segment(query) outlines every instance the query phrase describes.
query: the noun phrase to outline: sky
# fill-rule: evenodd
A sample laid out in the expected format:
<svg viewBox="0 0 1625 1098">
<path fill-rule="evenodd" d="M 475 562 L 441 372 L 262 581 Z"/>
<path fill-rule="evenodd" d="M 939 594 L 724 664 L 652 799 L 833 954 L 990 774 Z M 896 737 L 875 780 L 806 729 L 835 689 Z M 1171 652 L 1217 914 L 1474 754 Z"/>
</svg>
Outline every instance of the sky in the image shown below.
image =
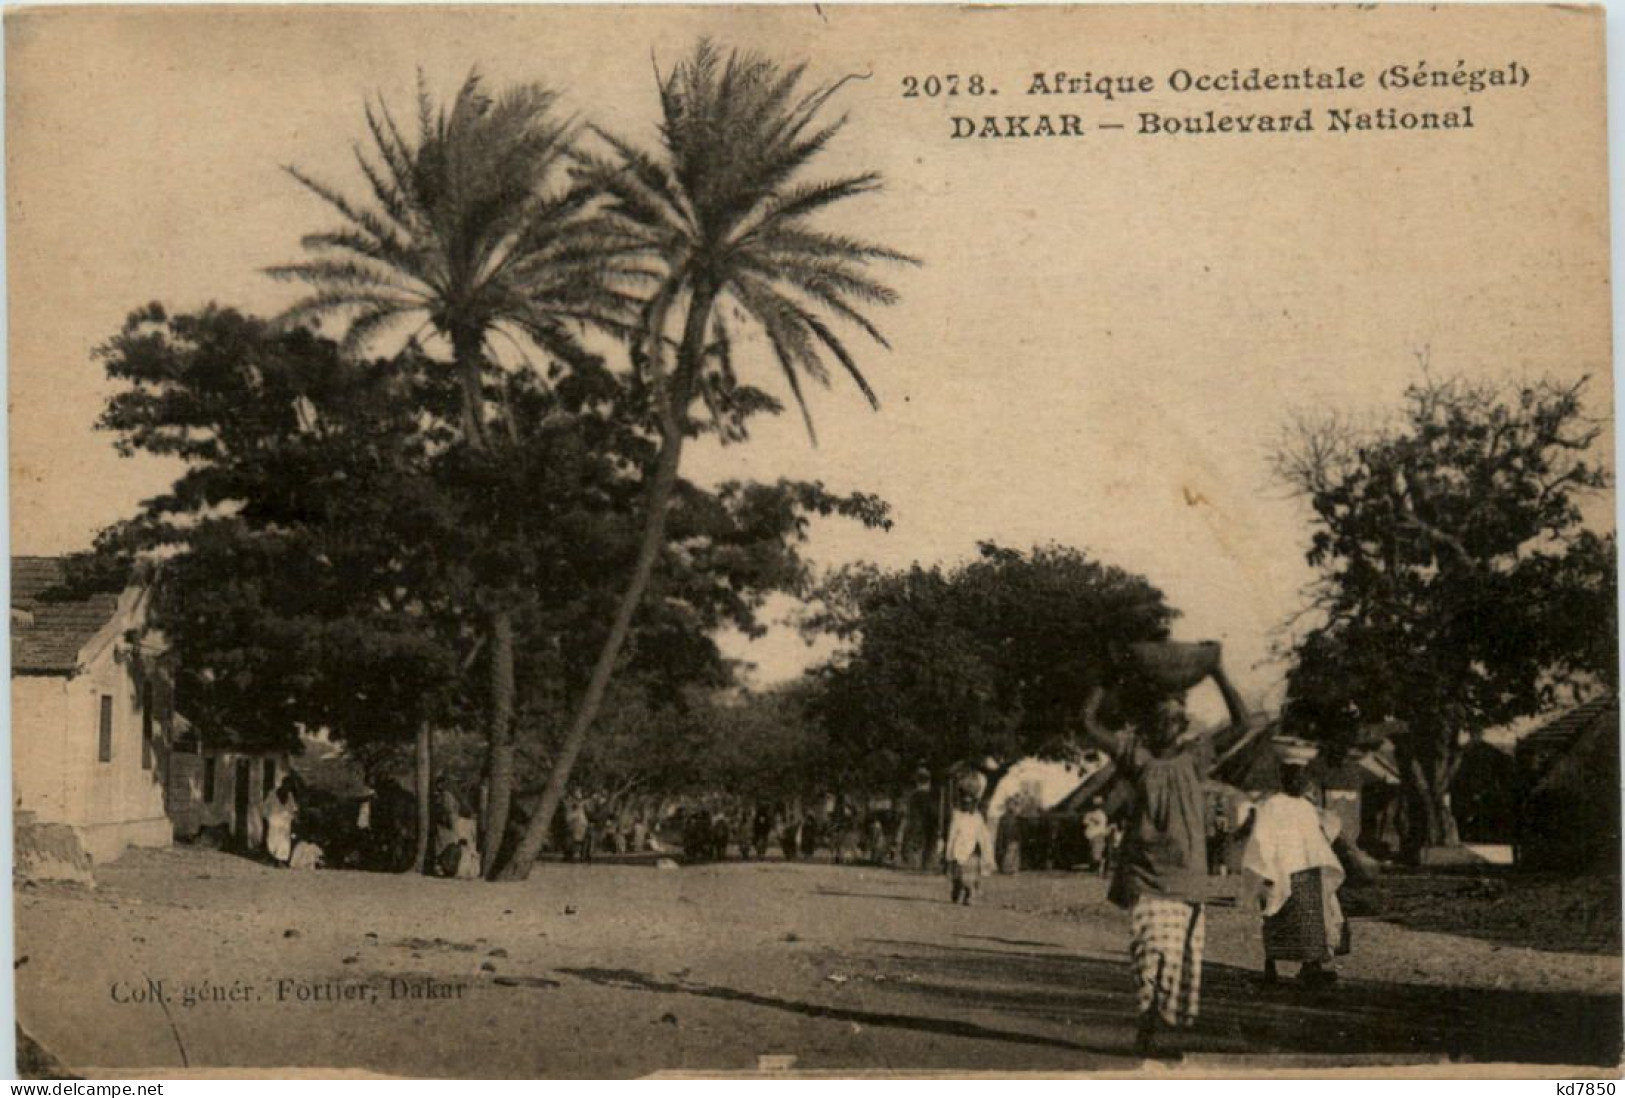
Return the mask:
<svg viewBox="0 0 1625 1098">
<path fill-rule="evenodd" d="M 874 413 L 850 385 L 809 392 L 819 438 L 812 447 L 795 414 L 758 428 L 747 446 L 693 448 L 686 471 L 697 479 L 797 477 L 879 494 L 893 506 L 896 528 L 884 534 L 821 524 L 807 552 L 822 567 L 865 558 L 889 566 L 964 560 L 982 539 L 1018 547 L 1060 542 L 1148 576 L 1183 613 L 1176 636 L 1224 641 L 1231 673 L 1257 703 L 1277 696 L 1284 667 L 1271 653 L 1307 582 L 1307 512 L 1270 479 L 1265 456 L 1294 413 L 1381 416 L 1421 371 L 1501 379 L 1591 376 L 1590 411 L 1612 412 L 1601 18 L 1557 8 L 1456 8 L 1448 18 L 1419 6 L 1381 9 L 691 9 L 75 9 L 7 15 L 7 162 L 12 551 L 71 552 L 165 485 L 174 471 L 150 460 L 120 460 L 93 422 L 110 391 L 92 354 L 132 309 L 154 299 L 181 310 L 212 301 L 271 314 L 296 295 L 259 272 L 299 257 L 300 234 L 334 226 L 333 216 L 281 170 L 288 163 L 351 191 L 361 182 L 350 157 L 369 95 L 409 112 L 417 71 L 444 96 L 476 65 L 494 86 L 536 79 L 562 90 L 569 110 L 647 145 L 655 140 L 654 77 L 701 35 L 807 64 L 815 80 L 855 75 L 833 102 L 851 120 L 824 160 L 826 173 L 880 169 L 887 188 L 833 213 L 826 225 L 921 257 L 892 279 L 903 301 L 876 316 L 893 346 L 858 356 L 883 405 Z M 1515 57 L 1532 76 L 1526 88 L 1465 92 L 1194 96 L 1164 90 L 1169 72 L 1433 63 L 1501 66 Z M 1192 113 L 1386 105 L 1475 108 L 1476 128 L 1450 133 L 1146 136 L 1134 132 L 1140 110 Z M 953 140 L 951 116 L 1077 112 L 1088 131 L 1079 139 Z M 1151 74 L 1158 88 L 1134 101 L 1024 95 L 1034 72 Z M 759 643 L 729 642 L 763 683 L 795 673 L 812 655 L 788 629 Z M 905 77 L 980 74 L 999 99 L 905 97 Z M 784 395 L 759 343 L 738 356 L 754 382 Z"/>
</svg>

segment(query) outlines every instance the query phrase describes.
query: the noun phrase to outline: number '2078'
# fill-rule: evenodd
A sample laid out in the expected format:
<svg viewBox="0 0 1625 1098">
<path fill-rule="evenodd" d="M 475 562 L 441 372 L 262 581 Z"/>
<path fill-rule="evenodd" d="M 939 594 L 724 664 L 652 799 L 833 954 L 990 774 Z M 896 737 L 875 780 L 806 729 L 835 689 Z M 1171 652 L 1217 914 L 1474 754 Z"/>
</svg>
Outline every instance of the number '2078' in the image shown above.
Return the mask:
<svg viewBox="0 0 1625 1098">
<path fill-rule="evenodd" d="M 979 96 L 987 94 L 989 90 L 983 77 L 977 73 L 963 77 L 957 74 L 920 76 L 906 76 L 902 78 L 902 96 L 906 98 L 927 97 L 931 98 L 962 95 Z"/>
</svg>

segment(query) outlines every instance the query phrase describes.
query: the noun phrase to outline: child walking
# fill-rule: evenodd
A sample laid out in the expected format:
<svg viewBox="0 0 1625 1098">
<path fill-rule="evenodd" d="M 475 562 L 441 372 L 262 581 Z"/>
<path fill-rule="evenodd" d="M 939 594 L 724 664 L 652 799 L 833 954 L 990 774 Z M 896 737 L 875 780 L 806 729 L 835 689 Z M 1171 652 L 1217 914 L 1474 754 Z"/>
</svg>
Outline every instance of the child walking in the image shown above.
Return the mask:
<svg viewBox="0 0 1625 1098">
<path fill-rule="evenodd" d="M 971 796 L 961 796 L 950 822 L 945 852 L 952 883 L 951 902 L 968 906 L 979 887 L 981 876 L 991 874 L 994 861 L 994 848 L 986 820 L 979 811 L 977 799 Z"/>
</svg>

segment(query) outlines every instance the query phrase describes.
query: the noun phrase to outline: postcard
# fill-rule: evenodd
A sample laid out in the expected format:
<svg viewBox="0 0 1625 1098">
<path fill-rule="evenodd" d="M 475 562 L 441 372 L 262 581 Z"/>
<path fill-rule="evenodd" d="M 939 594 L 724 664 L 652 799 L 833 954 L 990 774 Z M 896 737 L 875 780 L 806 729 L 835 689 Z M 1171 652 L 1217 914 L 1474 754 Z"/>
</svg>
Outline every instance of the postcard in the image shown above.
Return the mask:
<svg viewBox="0 0 1625 1098">
<path fill-rule="evenodd" d="M 1599 1075 L 1621 1064 L 1618 646 L 1604 13 L 1587 5 L 712 6 L 19 6 L 5 13 L 12 785 L 19 1073 L 31 1077 L 514 1078 L 1238 1074 Z"/>
</svg>

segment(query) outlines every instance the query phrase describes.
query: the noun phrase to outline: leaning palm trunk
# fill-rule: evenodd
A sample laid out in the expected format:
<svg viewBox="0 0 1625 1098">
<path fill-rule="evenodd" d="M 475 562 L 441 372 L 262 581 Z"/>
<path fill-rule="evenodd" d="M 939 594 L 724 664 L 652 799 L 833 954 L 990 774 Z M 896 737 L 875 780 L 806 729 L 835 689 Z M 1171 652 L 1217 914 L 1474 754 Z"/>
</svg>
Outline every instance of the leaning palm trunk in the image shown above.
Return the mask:
<svg viewBox="0 0 1625 1098">
<path fill-rule="evenodd" d="M 591 729 L 663 547 L 670 502 L 678 482 L 688 401 L 704 350 L 704 339 L 715 294 L 697 290 L 690 302 L 677 364 L 663 399 L 662 444 L 648 498 L 643 533 L 633 571 L 563 743 L 547 779 L 539 806 L 512 856 L 499 875 L 504 879 L 526 879 L 538 855 L 565 791 L 574 764 Z M 658 343 L 658 325 L 652 343 Z"/>
<path fill-rule="evenodd" d="M 649 512 L 633 575 L 621 598 L 612 626 L 595 664 L 587 686 L 543 790 L 541 802 L 507 865 L 499 874 L 502 879 L 526 879 L 547 834 L 550 823 L 562 799 L 572 769 L 599 710 L 617 662 L 663 546 L 667 511 L 677 480 L 683 437 L 679 434 L 664 442 L 648 502 Z"/>
</svg>

